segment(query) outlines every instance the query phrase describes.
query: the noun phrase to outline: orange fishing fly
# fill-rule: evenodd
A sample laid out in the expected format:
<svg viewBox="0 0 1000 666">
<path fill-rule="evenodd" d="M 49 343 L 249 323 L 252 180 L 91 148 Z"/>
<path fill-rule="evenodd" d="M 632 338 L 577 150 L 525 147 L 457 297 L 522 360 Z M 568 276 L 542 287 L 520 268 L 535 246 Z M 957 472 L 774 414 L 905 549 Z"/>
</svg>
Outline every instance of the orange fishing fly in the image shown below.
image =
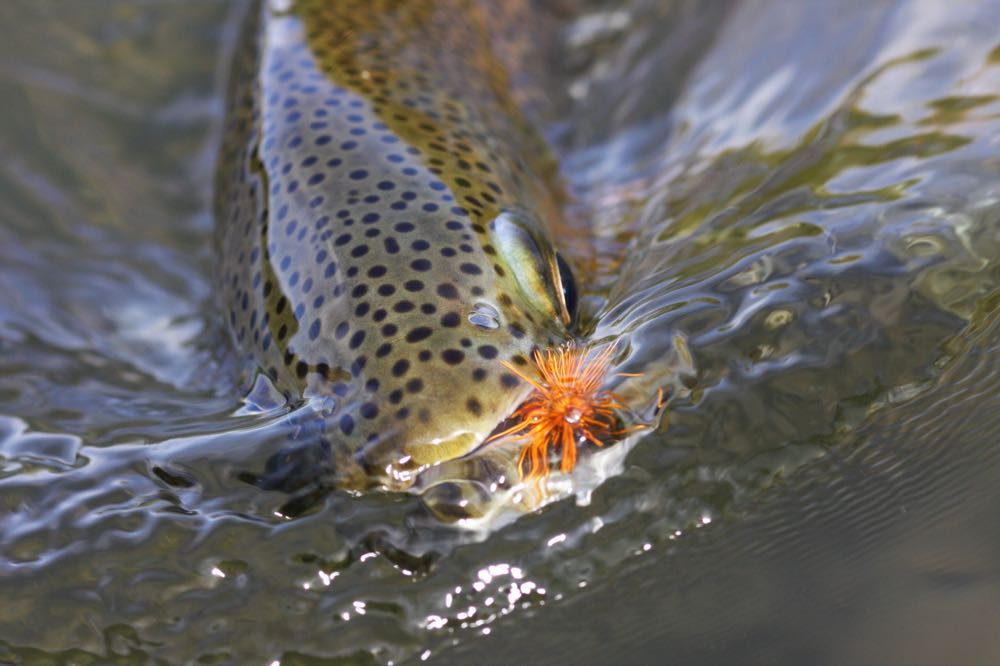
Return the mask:
<svg viewBox="0 0 1000 666">
<path fill-rule="evenodd" d="M 510 363 L 502 362 L 507 368 L 534 387 L 534 393 L 511 415 L 516 424 L 490 438 L 495 439 L 516 433 L 527 442 L 520 451 L 518 465 L 522 480 L 537 482 L 549 474 L 549 452 L 557 453 L 561 456 L 560 469 L 565 474 L 574 468 L 577 458 L 577 445 L 587 440 L 600 448 L 608 437 L 626 433 L 612 429 L 616 420 L 614 410 L 622 407 L 615 393 L 601 390 L 615 346 L 611 344 L 590 359 L 587 351 L 568 344 L 555 350 L 533 351 L 533 358 L 539 379 L 529 376 Z M 529 471 L 525 475 L 525 462 Z"/>
</svg>

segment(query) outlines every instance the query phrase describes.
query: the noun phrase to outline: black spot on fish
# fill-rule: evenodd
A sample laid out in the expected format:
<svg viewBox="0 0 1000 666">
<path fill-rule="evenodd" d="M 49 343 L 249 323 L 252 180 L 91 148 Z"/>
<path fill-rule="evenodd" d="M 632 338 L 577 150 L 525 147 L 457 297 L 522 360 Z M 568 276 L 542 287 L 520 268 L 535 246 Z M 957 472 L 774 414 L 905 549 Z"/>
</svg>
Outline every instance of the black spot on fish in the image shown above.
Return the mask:
<svg viewBox="0 0 1000 666">
<path fill-rule="evenodd" d="M 420 326 L 412 329 L 407 333 L 405 338 L 408 343 L 415 343 L 426 339 L 434 333 L 432 328 L 425 326 Z"/>
<path fill-rule="evenodd" d="M 447 349 L 441 352 L 442 361 L 450 365 L 456 365 L 461 363 L 464 359 L 465 355 L 462 351 L 454 349 Z"/>
</svg>

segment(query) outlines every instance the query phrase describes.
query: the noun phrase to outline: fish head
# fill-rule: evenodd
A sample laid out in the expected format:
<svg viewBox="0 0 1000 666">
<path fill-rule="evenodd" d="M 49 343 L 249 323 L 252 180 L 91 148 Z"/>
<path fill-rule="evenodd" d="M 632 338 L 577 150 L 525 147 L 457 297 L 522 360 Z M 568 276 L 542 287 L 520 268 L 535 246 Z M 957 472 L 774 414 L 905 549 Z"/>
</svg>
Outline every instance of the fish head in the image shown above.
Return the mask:
<svg viewBox="0 0 1000 666">
<path fill-rule="evenodd" d="M 353 447 L 357 458 L 364 461 L 370 475 L 408 479 L 412 469 L 454 459 L 477 449 L 531 391 L 533 387 L 503 364 L 527 367 L 533 349 L 558 345 L 569 339 L 576 305 L 576 287 L 570 267 L 556 250 L 539 218 L 525 208 L 503 209 L 478 232 L 449 220 L 422 220 L 411 243 L 429 254 L 401 259 L 395 273 L 396 290 L 384 288 L 386 281 L 368 285 L 364 291 L 374 294 L 372 318 L 381 320 L 365 334 L 374 340 L 359 345 L 367 350 L 364 368 L 350 368 L 355 378 L 337 423 L 342 435 L 364 440 Z M 382 275 L 381 264 L 373 263 L 359 273 Z M 434 234 L 435 227 L 452 233 Z M 378 294 L 393 294 L 380 302 Z"/>
</svg>

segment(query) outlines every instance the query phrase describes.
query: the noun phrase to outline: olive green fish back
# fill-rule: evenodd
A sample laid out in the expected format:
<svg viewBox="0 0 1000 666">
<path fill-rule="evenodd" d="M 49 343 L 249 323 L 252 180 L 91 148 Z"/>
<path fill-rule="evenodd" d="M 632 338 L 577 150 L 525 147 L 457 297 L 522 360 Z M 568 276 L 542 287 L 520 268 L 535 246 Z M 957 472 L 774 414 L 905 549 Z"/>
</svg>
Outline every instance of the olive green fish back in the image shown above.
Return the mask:
<svg viewBox="0 0 1000 666">
<path fill-rule="evenodd" d="M 330 431 L 342 476 L 406 486 L 412 466 L 456 457 L 476 446 L 524 395 L 527 387 L 499 364 L 504 359 L 523 365 L 531 348 L 566 338 L 565 324 L 525 295 L 525 286 L 545 281 L 512 264 L 500 247 L 494 221 L 504 211 L 515 211 L 543 246 L 560 207 L 555 173 L 543 141 L 520 112 L 511 75 L 491 43 L 490 21 L 511 10 L 485 10 L 473 0 L 444 0 L 439 2 L 302 0 L 283 8 L 264 8 L 250 17 L 236 59 L 218 187 L 218 245 L 222 299 L 236 342 L 288 397 L 318 399 L 329 408 Z M 518 57 L 508 42 L 502 49 L 506 60 Z"/>
</svg>

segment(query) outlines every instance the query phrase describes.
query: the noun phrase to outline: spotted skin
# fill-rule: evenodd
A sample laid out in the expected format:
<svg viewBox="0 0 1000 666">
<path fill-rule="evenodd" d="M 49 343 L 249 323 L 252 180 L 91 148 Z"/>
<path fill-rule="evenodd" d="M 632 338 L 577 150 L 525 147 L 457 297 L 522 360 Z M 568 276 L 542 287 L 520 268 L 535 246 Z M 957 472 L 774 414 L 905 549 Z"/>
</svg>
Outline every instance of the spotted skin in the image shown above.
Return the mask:
<svg viewBox="0 0 1000 666">
<path fill-rule="evenodd" d="M 549 229 L 558 217 L 559 192 L 544 144 L 519 109 L 518 86 L 509 76 L 510 43 L 494 44 L 490 27 L 518 3 L 487 5 L 477 0 L 301 0 L 281 9 L 266 5 L 250 16 L 233 70 L 217 194 L 220 293 L 236 343 L 286 396 L 334 406 L 325 419 L 342 484 L 353 486 L 406 487 L 415 467 L 456 458 L 474 449 L 524 398 L 529 388 L 500 363 L 525 364 L 531 350 L 568 339 L 566 311 L 560 308 Z M 503 215 L 514 215 L 518 234 L 496 222 Z"/>
</svg>

